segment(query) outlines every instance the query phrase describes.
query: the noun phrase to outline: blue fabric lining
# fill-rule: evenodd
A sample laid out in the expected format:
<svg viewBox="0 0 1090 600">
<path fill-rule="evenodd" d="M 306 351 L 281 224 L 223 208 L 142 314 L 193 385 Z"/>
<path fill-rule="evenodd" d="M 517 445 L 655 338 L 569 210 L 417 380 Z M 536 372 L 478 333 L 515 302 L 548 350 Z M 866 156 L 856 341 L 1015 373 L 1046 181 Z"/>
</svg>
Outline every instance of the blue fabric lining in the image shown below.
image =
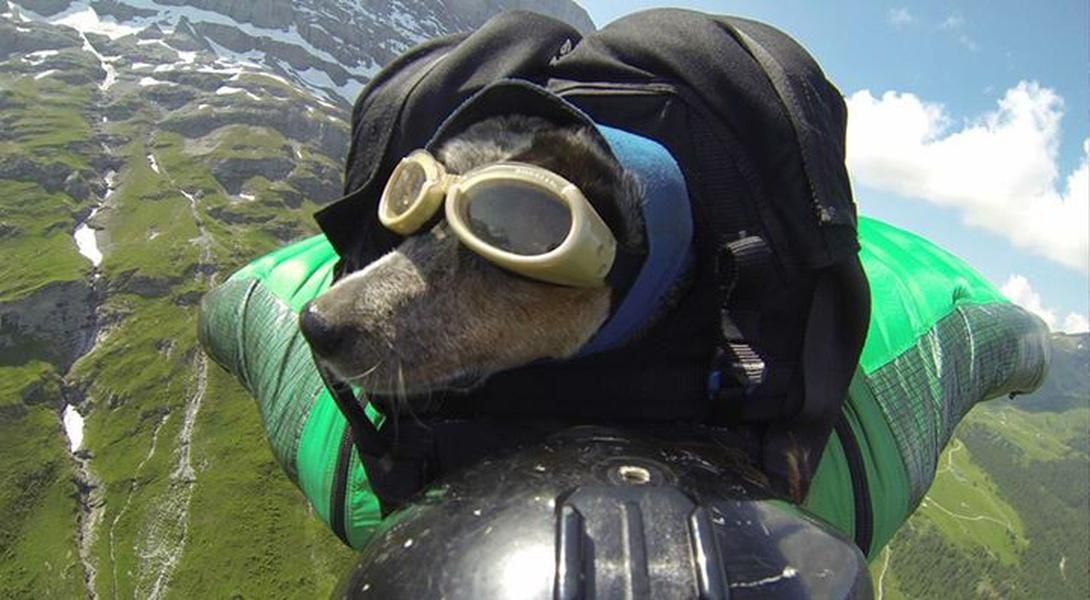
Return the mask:
<svg viewBox="0 0 1090 600">
<path fill-rule="evenodd" d="M 644 194 L 641 208 L 644 221 L 648 254 L 632 286 L 620 305 L 595 335 L 579 352 L 579 356 L 600 352 L 616 347 L 647 326 L 650 318 L 660 306 L 664 296 L 673 286 L 684 270 L 692 250 L 693 223 L 688 192 L 679 166 L 667 149 L 656 141 L 619 129 L 598 125 L 599 130 L 608 142 L 614 155 L 625 169 L 635 174 L 640 180 Z"/>
</svg>

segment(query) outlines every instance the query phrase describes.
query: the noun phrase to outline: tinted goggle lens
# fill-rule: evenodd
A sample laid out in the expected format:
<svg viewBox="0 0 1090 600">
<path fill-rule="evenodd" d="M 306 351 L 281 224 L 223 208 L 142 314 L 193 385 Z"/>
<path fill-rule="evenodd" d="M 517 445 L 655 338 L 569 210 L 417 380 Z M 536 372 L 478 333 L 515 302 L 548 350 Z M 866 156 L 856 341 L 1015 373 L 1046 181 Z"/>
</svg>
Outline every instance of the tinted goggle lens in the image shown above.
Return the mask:
<svg viewBox="0 0 1090 600">
<path fill-rule="evenodd" d="M 602 286 L 615 258 L 616 242 L 608 227 L 576 186 L 556 173 L 531 165 L 516 162 L 492 164 L 460 175 L 447 173 L 441 164 L 425 150 L 417 150 L 401 160 L 388 181 L 379 202 L 378 218 L 387 229 L 407 237 L 432 223 L 442 209 L 450 227 L 463 244 L 482 257 L 501 267 L 534 279 L 562 285 L 593 287 Z"/>
<path fill-rule="evenodd" d="M 388 208 L 393 216 L 401 216 L 416 202 L 426 182 L 427 178 L 424 168 L 414 163 L 407 163 L 398 170 L 397 177 L 392 180 L 386 193 L 387 197 Z"/>
<path fill-rule="evenodd" d="M 462 210 L 465 223 L 470 231 L 481 240 L 503 251 L 525 256 L 533 256 L 547 253 L 559 247 L 568 236 L 572 226 L 572 217 L 570 208 L 554 195 L 536 186 L 521 182 L 489 182 L 476 185 L 467 190 Z"/>
</svg>

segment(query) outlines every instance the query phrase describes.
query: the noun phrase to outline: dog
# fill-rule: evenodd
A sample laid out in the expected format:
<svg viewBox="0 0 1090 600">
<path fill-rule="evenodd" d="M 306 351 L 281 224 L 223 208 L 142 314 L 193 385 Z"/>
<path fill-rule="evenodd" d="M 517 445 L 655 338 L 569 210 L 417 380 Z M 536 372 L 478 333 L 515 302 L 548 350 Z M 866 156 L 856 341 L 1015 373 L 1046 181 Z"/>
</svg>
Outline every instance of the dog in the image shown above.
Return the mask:
<svg viewBox="0 0 1090 600">
<path fill-rule="evenodd" d="M 565 359 L 577 354 L 609 316 L 613 290 L 609 287 L 569 287 L 536 281 L 497 267 L 465 247 L 443 221 L 430 230 L 407 237 L 396 249 L 358 271 L 348 274 L 309 304 L 300 317 L 301 330 L 314 351 L 320 367 L 370 393 L 406 397 L 442 390 L 469 391 L 482 383 L 489 375 L 544 359 Z M 620 251 L 640 253 L 644 244 L 640 182 L 634 174 L 625 170 L 589 128 L 556 126 L 538 117 L 508 115 L 484 119 L 441 144 L 435 155 L 450 173 L 461 173 L 503 160 L 528 163 L 553 171 L 578 186 L 612 228 Z"/>
</svg>

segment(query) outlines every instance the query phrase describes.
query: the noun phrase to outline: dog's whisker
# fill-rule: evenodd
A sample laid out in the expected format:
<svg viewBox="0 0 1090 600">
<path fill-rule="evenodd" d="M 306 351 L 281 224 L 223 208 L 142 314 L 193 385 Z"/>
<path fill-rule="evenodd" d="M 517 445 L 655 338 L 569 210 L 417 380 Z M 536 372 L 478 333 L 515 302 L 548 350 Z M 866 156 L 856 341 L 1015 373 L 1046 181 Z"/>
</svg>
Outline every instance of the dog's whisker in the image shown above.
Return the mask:
<svg viewBox="0 0 1090 600">
<path fill-rule="evenodd" d="M 362 380 L 368 377 L 378 369 L 382 365 L 382 360 L 380 360 L 369 368 L 366 369 L 357 374 L 345 376 L 344 379 L 351 383 L 358 383 Z"/>
<path fill-rule="evenodd" d="M 412 419 L 414 424 L 427 429 L 429 427 L 421 421 L 414 408 L 413 403 L 406 398 L 404 401 L 404 408 L 408 416 Z M 420 405 L 425 407 L 426 411 L 431 404 L 434 391 L 429 387 L 424 393 L 423 403 Z"/>
<path fill-rule="evenodd" d="M 396 378 L 394 389 L 393 400 L 388 408 L 391 414 L 389 415 L 393 421 L 394 431 L 394 446 L 398 444 L 400 431 L 399 426 L 401 407 L 406 404 L 408 395 L 406 389 L 403 365 L 399 357 L 397 361 Z"/>
<path fill-rule="evenodd" d="M 409 395 L 407 389 L 403 366 L 403 365 L 399 359 L 398 363 L 396 389 L 396 395 L 399 407 L 407 405 Z"/>
</svg>

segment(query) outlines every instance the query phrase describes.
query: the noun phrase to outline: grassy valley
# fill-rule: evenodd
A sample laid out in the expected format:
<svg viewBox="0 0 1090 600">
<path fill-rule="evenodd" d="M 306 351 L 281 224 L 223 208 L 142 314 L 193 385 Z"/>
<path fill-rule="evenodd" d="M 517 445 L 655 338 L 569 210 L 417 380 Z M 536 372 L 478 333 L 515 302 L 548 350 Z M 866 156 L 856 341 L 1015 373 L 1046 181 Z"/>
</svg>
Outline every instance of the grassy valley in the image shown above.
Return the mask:
<svg viewBox="0 0 1090 600">
<path fill-rule="evenodd" d="M 27 311 L 44 303 L 53 305 L 53 310 L 39 311 L 37 318 L 47 322 L 58 319 L 86 326 L 89 310 L 56 306 L 60 301 L 78 302 L 90 292 L 88 278 L 91 265 L 77 253 L 70 234 L 80 213 L 88 210 L 87 199 L 73 198 L 76 188 L 62 189 L 68 174 L 89 168 L 86 159 L 70 150 L 72 145 L 89 138 L 90 127 L 82 113 L 91 95 L 90 89 L 6 72 L 0 78 L 7 135 L 0 143 L 0 163 L 6 164 L 0 186 L 2 205 L 0 250 L 6 258 L 0 290 L 6 324 L 0 357 L 0 466 L 0 577 L 5 595 L 72 597 L 82 595 L 83 583 L 75 527 L 77 509 L 71 460 L 67 452 L 59 419 L 65 365 L 74 359 L 79 346 L 63 339 L 80 332 L 46 327 L 34 332 L 27 322 Z"/>
<path fill-rule="evenodd" d="M 872 565 L 872 575 L 884 598 L 1084 598 L 1090 596 L 1090 408 L 1090 385 L 1086 373 L 1054 368 L 1042 390 L 1030 397 L 996 401 L 977 406 L 960 426 L 941 459 L 936 480 L 919 510 Z M 1079 359 L 1082 351 L 1066 336 L 1054 337 L 1055 363 L 1062 365 Z M 1040 410 L 1040 405 L 1059 404 L 1068 407 L 1061 411 Z M 1056 389 L 1068 389 L 1071 395 L 1061 398 L 1051 396 Z"/>
<path fill-rule="evenodd" d="M 36 64 L 9 54 L 0 71 L 0 96 L 6 133 L 0 141 L 1 250 L 5 257 L 0 299 L 5 321 L 0 357 L 0 525 L 0 597 L 310 597 L 329 591 L 352 556 L 310 513 L 305 500 L 283 475 L 267 449 L 252 399 L 218 369 L 210 368 L 196 342 L 195 321 L 200 295 L 217 280 L 259 254 L 313 231 L 308 214 L 337 193 L 340 157 L 329 153 L 348 136 L 344 109 L 296 98 L 276 100 L 285 87 L 268 78 L 250 77 L 265 113 L 247 111 L 247 104 L 185 83 L 143 85 L 125 76 L 105 90 L 100 64 L 71 29 Z M 86 435 L 75 461 L 68 451 L 59 415 L 67 402 L 86 414 Z M 91 210 L 103 261 L 97 268 L 80 254 L 71 234 Z M 185 90 L 192 100 L 179 106 L 158 101 L 157 86 Z M 9 27 L 3 34 L 32 35 L 39 24 Z M 171 120 L 187 119 L 187 126 L 165 127 Z"/>
</svg>

